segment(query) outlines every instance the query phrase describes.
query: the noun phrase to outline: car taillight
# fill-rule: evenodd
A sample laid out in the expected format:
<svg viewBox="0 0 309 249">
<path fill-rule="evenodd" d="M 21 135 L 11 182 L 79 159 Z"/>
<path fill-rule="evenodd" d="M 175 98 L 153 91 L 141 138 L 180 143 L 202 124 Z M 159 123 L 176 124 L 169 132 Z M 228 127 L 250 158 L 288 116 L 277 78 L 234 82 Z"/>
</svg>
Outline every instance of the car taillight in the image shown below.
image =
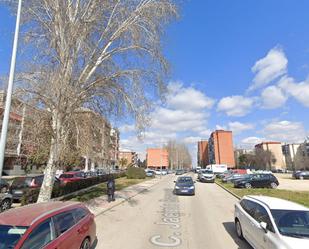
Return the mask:
<svg viewBox="0 0 309 249">
<path fill-rule="evenodd" d="M 39 186 L 35 183 L 35 179 L 32 179 L 31 184 L 30 182 L 30 187 L 37 187 Z"/>
</svg>

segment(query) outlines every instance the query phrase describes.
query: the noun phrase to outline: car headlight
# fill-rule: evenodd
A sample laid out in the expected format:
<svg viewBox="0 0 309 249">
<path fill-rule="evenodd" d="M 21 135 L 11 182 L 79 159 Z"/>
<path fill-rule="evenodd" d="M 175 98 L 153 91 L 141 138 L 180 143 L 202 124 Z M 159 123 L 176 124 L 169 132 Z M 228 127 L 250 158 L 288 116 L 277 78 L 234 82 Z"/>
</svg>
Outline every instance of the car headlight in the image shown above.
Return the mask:
<svg viewBox="0 0 309 249">
<path fill-rule="evenodd" d="M 194 186 L 190 186 L 189 189 L 194 189 Z"/>
<path fill-rule="evenodd" d="M 179 189 L 179 187 L 177 186 L 175 186 L 175 189 Z"/>
</svg>

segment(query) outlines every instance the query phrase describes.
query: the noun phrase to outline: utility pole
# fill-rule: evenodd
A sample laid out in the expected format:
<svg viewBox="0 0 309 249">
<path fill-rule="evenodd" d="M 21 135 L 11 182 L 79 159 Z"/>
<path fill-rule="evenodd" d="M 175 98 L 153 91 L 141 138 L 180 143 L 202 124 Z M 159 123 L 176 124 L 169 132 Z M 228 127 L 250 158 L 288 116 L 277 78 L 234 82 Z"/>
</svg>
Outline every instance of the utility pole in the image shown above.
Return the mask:
<svg viewBox="0 0 309 249">
<path fill-rule="evenodd" d="M 1 180 L 5 154 L 5 149 L 7 137 L 9 118 L 10 113 L 11 103 L 13 88 L 14 77 L 16 61 L 16 57 L 18 44 L 18 40 L 20 21 L 21 12 L 22 0 L 19 0 L 17 14 L 15 31 L 13 47 L 11 62 L 9 79 L 7 91 L 6 96 L 5 108 L 3 118 L 2 128 L 0 142 L 0 178 Z"/>
</svg>

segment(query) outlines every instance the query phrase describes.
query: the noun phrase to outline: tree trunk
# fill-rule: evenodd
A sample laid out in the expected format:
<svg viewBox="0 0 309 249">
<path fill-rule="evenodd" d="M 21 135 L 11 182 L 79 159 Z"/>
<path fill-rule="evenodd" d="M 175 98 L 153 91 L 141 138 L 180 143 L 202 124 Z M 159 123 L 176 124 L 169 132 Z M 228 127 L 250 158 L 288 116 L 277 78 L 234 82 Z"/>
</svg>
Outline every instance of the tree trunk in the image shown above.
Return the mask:
<svg viewBox="0 0 309 249">
<path fill-rule="evenodd" d="M 46 167 L 44 171 L 44 179 L 42 184 L 37 202 L 39 203 L 42 202 L 46 202 L 50 201 L 52 194 L 55 179 L 55 175 L 57 167 L 59 162 L 62 143 L 62 123 L 60 118 L 58 117 L 60 116 L 57 111 L 53 111 L 52 116 L 52 122 L 53 136 L 51 140 L 51 144 L 50 149 L 48 162 Z"/>
</svg>

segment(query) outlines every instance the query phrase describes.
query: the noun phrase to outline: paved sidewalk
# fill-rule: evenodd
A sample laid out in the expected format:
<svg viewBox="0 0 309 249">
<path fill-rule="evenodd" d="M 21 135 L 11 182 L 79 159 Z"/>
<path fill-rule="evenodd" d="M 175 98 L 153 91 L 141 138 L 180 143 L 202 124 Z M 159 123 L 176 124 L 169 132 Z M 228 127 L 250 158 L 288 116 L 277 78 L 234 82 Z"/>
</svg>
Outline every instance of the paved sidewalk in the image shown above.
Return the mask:
<svg viewBox="0 0 309 249">
<path fill-rule="evenodd" d="M 106 211 L 116 206 L 117 206 L 126 201 L 130 201 L 132 197 L 136 196 L 137 195 L 142 192 L 146 191 L 150 188 L 166 178 L 167 176 L 163 176 L 162 178 L 158 177 L 135 185 L 130 186 L 119 191 L 115 191 L 115 197 L 116 201 L 112 202 L 108 202 L 107 199 L 107 195 L 103 195 L 99 197 L 93 199 L 85 203 L 86 205 L 95 216 L 97 216 Z"/>
</svg>

